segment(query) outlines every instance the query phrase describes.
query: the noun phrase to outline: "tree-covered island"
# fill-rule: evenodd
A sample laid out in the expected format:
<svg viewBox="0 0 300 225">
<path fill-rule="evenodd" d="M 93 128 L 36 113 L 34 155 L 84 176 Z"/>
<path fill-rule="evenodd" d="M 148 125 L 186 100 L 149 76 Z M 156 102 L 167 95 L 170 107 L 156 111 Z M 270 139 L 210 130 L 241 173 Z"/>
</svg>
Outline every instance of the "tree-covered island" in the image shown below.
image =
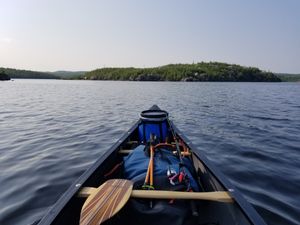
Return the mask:
<svg viewBox="0 0 300 225">
<path fill-rule="evenodd" d="M 140 81 L 229 81 L 252 82 L 278 82 L 282 80 L 271 72 L 264 72 L 257 68 L 240 66 L 240 65 L 231 64 L 215 62 L 208 62 L 210 63 L 200 62 L 202 63 L 188 64 L 172 64 L 159 67 L 149 68 L 103 68 L 94 70 L 86 73 L 77 78 L 79 79 L 96 80 L 117 80 Z"/>
</svg>

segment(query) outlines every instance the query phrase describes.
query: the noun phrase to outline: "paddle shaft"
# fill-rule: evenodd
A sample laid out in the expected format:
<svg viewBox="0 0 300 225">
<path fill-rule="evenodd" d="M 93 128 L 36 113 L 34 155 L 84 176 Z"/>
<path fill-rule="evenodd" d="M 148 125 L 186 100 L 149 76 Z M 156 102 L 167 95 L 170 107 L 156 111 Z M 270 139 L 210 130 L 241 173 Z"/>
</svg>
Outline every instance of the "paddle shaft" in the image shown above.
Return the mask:
<svg viewBox="0 0 300 225">
<path fill-rule="evenodd" d="M 229 194 L 230 193 L 222 191 L 218 192 L 186 192 L 166 191 L 155 191 L 137 190 L 133 190 L 131 194 L 131 197 L 136 198 L 159 199 L 176 199 L 197 200 L 206 200 L 224 202 L 233 202 L 233 200 Z"/>
<path fill-rule="evenodd" d="M 153 187 L 153 179 L 154 163 L 154 147 L 151 143 L 150 146 L 150 155 L 148 167 L 147 172 L 145 179 L 144 185 L 150 185 L 150 187 Z M 150 179 L 150 183 L 149 181 Z"/>
<path fill-rule="evenodd" d="M 154 190 L 156 191 L 138 190 L 132 190 L 131 195 L 131 197 L 136 198 L 158 199 L 177 199 L 198 200 L 206 200 L 224 202 L 233 202 L 233 200 L 229 193 L 229 192 L 224 191 L 210 192 L 190 192 L 168 191 L 162 191 Z M 91 194 L 90 193 L 94 192 L 96 188 L 86 187 L 80 191 L 79 196 L 82 197 L 87 197 Z"/>
</svg>

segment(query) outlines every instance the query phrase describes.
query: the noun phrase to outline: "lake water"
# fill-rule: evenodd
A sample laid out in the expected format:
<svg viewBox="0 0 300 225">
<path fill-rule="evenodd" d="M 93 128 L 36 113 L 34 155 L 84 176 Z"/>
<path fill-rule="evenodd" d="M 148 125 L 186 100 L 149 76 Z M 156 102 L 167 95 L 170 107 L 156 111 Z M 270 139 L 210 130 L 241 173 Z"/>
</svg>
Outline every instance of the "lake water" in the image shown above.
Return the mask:
<svg viewBox="0 0 300 225">
<path fill-rule="evenodd" d="M 187 137 L 204 152 L 207 156 L 232 182 L 255 208 L 268 224 L 300 224 L 300 83 L 224 83 L 138 82 L 83 81 L 38 80 L 17 80 L 0 83 L 0 225 L 13 225 L 30 224 L 41 218 L 69 186 L 77 178 L 99 157 L 137 120 L 139 112 L 156 104 L 170 113 L 171 118 Z"/>
</svg>

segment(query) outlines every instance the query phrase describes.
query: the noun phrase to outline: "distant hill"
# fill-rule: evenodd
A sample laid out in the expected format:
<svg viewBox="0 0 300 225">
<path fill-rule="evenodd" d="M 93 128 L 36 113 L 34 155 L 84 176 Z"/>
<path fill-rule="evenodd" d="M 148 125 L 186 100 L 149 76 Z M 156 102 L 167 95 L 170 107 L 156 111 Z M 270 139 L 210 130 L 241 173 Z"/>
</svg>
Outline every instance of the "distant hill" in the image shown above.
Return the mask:
<svg viewBox="0 0 300 225">
<path fill-rule="evenodd" d="M 39 72 L 27 70 L 22 70 L 7 68 L 0 68 L 0 71 L 4 71 L 9 77 L 14 78 L 21 78 L 25 79 L 29 78 L 34 79 L 60 79 L 60 77 L 46 72 Z"/>
<path fill-rule="evenodd" d="M 78 78 L 82 76 L 87 72 L 85 71 L 56 71 L 54 72 L 48 72 L 51 74 L 55 76 L 57 76 L 63 79 L 74 79 Z"/>
<path fill-rule="evenodd" d="M 296 74 L 280 73 L 279 73 L 274 74 L 282 80 L 282 81 L 291 82 L 300 82 L 300 74 Z"/>
<path fill-rule="evenodd" d="M 192 64 L 172 64 L 159 67 L 149 68 L 107 68 L 97 69 L 86 73 L 80 77 L 81 79 L 98 80 L 120 80 L 143 81 L 230 81 L 253 82 L 279 82 L 282 80 L 271 72 L 265 72 L 253 67 L 245 67 L 233 64 L 214 62 L 205 63 L 204 61 L 200 63 Z"/>
<path fill-rule="evenodd" d="M 86 73 L 86 71 L 64 71 L 46 72 L 42 72 L 27 70 L 23 70 L 8 68 L 1 68 L 0 66 L 0 71 L 2 71 L 12 78 L 35 79 L 78 79 Z"/>
</svg>

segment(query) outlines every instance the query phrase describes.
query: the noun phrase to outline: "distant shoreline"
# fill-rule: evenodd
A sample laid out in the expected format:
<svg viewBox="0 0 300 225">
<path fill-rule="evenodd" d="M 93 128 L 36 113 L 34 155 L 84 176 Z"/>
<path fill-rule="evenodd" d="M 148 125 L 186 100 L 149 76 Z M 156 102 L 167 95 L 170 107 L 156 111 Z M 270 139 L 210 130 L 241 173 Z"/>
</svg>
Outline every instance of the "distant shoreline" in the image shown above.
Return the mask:
<svg viewBox="0 0 300 225">
<path fill-rule="evenodd" d="M 266 72 L 254 67 L 244 67 L 239 65 L 215 62 L 204 63 L 204 62 L 193 64 L 171 64 L 163 66 L 150 68 L 135 68 L 131 67 L 125 68 L 103 68 L 90 71 L 78 71 L 74 72 L 68 71 L 46 72 L 41 72 L 25 70 L 21 70 L 8 68 L 0 68 L 3 72 L 13 79 L 54 79 L 77 80 L 100 80 L 123 81 L 161 81 L 184 82 L 275 82 L 288 81 L 295 82 L 300 81 L 300 74 L 289 74 Z"/>
</svg>

